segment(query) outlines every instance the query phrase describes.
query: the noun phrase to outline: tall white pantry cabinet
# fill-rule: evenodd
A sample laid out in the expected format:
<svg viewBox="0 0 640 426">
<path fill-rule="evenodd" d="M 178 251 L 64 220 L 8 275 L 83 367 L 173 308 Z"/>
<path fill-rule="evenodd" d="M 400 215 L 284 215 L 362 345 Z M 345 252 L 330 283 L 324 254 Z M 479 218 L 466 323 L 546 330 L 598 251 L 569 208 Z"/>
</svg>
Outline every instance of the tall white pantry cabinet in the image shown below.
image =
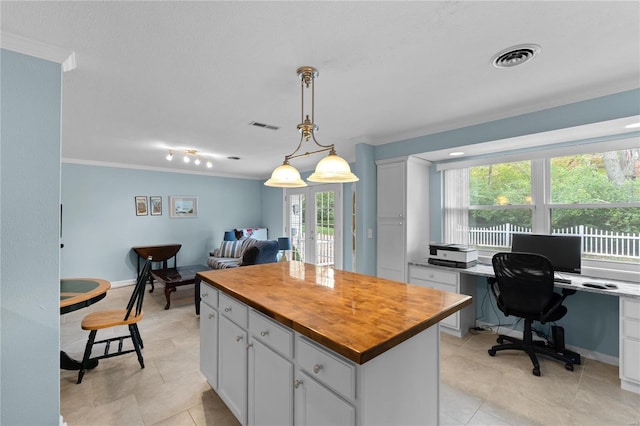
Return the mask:
<svg viewBox="0 0 640 426">
<path fill-rule="evenodd" d="M 403 282 L 407 282 L 408 278 L 407 264 L 410 260 L 423 258 L 427 257 L 429 240 L 429 168 L 431 163 L 416 157 L 404 157 L 377 161 L 377 277 Z"/>
</svg>

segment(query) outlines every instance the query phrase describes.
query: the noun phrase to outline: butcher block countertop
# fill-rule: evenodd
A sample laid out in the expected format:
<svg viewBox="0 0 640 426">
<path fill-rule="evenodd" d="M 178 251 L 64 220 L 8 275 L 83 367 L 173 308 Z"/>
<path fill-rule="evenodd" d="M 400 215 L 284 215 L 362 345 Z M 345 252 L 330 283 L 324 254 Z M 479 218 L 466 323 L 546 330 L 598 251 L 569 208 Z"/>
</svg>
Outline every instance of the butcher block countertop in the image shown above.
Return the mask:
<svg viewBox="0 0 640 426">
<path fill-rule="evenodd" d="M 201 272 L 197 273 L 201 280 L 301 334 L 359 364 L 363 364 L 471 304 L 471 297 L 340 270 L 291 261 Z"/>
</svg>

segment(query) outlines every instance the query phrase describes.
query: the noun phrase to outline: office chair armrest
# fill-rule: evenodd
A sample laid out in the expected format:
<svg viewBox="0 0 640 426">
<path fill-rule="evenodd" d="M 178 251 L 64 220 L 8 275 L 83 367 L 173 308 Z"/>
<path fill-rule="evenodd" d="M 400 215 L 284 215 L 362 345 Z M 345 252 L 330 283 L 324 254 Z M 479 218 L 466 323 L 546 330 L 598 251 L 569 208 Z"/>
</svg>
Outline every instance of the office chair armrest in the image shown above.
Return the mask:
<svg viewBox="0 0 640 426">
<path fill-rule="evenodd" d="M 554 312 L 562 305 L 567 296 L 569 296 L 575 294 L 577 290 L 573 289 L 563 289 L 562 294 L 559 300 L 550 308 L 545 312 L 547 313 L 543 315 L 541 319 L 543 323 L 547 322 L 549 317 L 551 317 Z"/>
</svg>

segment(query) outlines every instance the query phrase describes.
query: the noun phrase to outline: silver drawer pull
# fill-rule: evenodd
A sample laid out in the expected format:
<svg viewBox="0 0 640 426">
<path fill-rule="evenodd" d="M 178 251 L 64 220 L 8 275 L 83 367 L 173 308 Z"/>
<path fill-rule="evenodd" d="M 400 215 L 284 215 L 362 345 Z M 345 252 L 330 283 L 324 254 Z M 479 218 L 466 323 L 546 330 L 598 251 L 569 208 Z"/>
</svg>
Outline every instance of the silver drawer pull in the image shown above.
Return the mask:
<svg viewBox="0 0 640 426">
<path fill-rule="evenodd" d="M 231 312 L 231 307 L 228 307 L 223 310 L 226 312 Z"/>
<path fill-rule="evenodd" d="M 208 296 L 208 293 L 203 293 L 202 296 L 203 298 Z"/>
<path fill-rule="evenodd" d="M 236 341 L 239 342 L 243 340 L 243 336 L 240 335 L 236 337 Z"/>
<path fill-rule="evenodd" d="M 318 364 L 315 364 L 313 368 L 313 372 L 317 374 L 319 373 L 322 368 L 322 365 Z"/>
<path fill-rule="evenodd" d="M 303 381 L 298 379 L 297 378 L 294 382 L 294 388 L 296 388 L 296 389 L 301 385 L 303 384 Z"/>
<path fill-rule="evenodd" d="M 212 313 L 209 313 L 208 318 L 210 319 L 212 319 L 216 316 Z"/>
<path fill-rule="evenodd" d="M 260 332 L 260 335 L 263 337 L 268 335 L 268 331 L 264 331 Z"/>
<path fill-rule="evenodd" d="M 251 349 L 249 348 L 253 347 L 253 343 L 250 343 L 246 345 L 246 349 Z"/>
</svg>

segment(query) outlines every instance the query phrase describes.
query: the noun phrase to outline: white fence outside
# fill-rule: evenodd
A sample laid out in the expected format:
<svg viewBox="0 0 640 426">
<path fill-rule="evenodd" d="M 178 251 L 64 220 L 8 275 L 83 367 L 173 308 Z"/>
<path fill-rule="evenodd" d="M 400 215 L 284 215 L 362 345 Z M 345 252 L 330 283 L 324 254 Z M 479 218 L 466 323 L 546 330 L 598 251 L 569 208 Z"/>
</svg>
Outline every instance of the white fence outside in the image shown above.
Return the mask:
<svg viewBox="0 0 640 426">
<path fill-rule="evenodd" d="M 582 237 L 583 254 L 589 256 L 621 258 L 628 258 L 640 262 L 640 234 L 605 231 L 580 225 L 575 227 L 552 230 L 553 235 L 574 235 Z M 512 235 L 518 233 L 532 233 L 532 229 L 508 224 L 484 228 L 469 228 L 469 245 L 482 247 L 503 249 L 511 247 Z"/>
</svg>

